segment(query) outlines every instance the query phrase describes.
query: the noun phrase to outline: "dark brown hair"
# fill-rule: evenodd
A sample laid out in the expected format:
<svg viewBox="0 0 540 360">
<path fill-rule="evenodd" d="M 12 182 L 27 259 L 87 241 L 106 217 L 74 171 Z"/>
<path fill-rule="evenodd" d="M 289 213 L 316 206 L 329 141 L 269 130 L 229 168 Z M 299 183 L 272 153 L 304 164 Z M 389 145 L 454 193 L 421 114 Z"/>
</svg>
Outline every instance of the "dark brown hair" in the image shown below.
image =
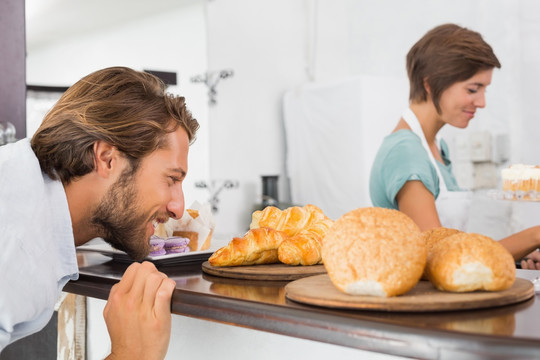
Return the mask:
<svg viewBox="0 0 540 360">
<path fill-rule="evenodd" d="M 93 147 L 95 141 L 102 140 L 116 147 L 130 162 L 132 169 L 136 169 L 141 159 L 157 149 L 167 147 L 166 135 L 174 131 L 180 126 L 186 130 L 190 143 L 194 141 L 199 125 L 186 108 L 184 98 L 166 93 L 166 88 L 163 82 L 153 75 L 123 67 L 113 67 L 97 71 L 81 79 L 66 91 L 46 116 L 31 141 L 32 148 L 38 159 L 42 170 L 54 179 L 59 179 L 65 184 L 92 171 L 95 165 Z"/>
<path fill-rule="evenodd" d="M 479 71 L 491 69 L 495 67 L 500 68 L 501 66 L 490 45 L 485 42 L 479 33 L 453 24 L 445 24 L 436 27 L 424 35 L 409 51 L 406 58 L 406 63 L 410 86 L 409 101 L 414 102 L 422 102 L 427 100 L 427 94 L 424 81 L 428 84 L 431 91 L 431 98 L 439 114 L 441 110 L 439 104 L 441 93 L 455 83 L 469 79 Z"/>
</svg>

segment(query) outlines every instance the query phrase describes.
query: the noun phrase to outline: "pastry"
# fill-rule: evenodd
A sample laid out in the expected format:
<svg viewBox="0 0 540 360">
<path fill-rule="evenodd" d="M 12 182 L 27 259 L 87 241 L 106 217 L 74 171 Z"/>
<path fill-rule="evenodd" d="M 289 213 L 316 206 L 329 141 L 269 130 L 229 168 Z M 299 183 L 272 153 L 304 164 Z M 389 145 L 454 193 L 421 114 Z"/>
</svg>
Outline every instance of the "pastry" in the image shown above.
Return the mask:
<svg viewBox="0 0 540 360">
<path fill-rule="evenodd" d="M 154 233 L 153 235 L 160 238 L 165 239 L 168 237 L 168 232 L 166 227 L 164 223 L 156 223 L 154 227 Z"/>
<path fill-rule="evenodd" d="M 434 244 L 444 238 L 462 231 L 456 229 L 443 227 L 439 227 L 425 231 L 421 234 L 426 242 L 428 253 L 430 252 Z"/>
<path fill-rule="evenodd" d="M 540 166 L 520 164 L 515 164 L 501 170 L 502 187 L 505 199 L 522 200 L 540 200 Z"/>
<path fill-rule="evenodd" d="M 190 240 L 189 245 L 190 251 L 198 251 L 207 250 L 211 245 L 212 236 L 215 225 L 209 204 L 202 205 L 196 202 L 190 208 L 186 209 L 180 219 L 171 218 L 165 223 L 156 226 L 155 234 L 165 239 L 169 237 L 184 237 Z"/>
<path fill-rule="evenodd" d="M 328 218 L 318 221 L 306 228 L 300 231 L 295 235 L 284 240 L 278 248 L 278 257 L 280 262 L 290 265 L 312 265 L 322 263 L 322 246 L 323 240 L 330 227 L 333 225 L 333 221 Z"/>
<path fill-rule="evenodd" d="M 171 237 L 165 240 L 164 248 L 167 254 L 183 253 L 191 251 L 188 245 L 190 241 L 188 238 L 180 237 Z"/>
<path fill-rule="evenodd" d="M 233 238 L 228 245 L 219 249 L 211 255 L 208 261 L 213 266 L 236 266 L 275 263 L 278 262 L 278 256 L 277 249 L 281 243 L 287 236 L 284 232 L 268 228 L 257 228 L 249 230 L 243 237 Z"/>
<path fill-rule="evenodd" d="M 426 243 L 427 250 L 428 254 L 428 258 L 430 252 L 433 247 L 433 245 L 442 239 L 449 236 L 460 232 L 460 230 L 449 228 L 444 227 L 440 227 L 429 230 L 423 232 L 422 235 Z M 428 280 L 425 268 L 422 278 L 424 280 Z"/>
<path fill-rule="evenodd" d="M 150 247 L 150 251 L 149 255 L 152 256 L 157 256 L 164 255 L 166 254 L 166 250 L 164 248 L 165 240 L 159 237 L 155 236 L 151 236 L 150 241 L 149 239 Z"/>
<path fill-rule="evenodd" d="M 198 240 L 199 236 L 198 232 L 181 230 L 176 230 L 172 233 L 174 237 L 188 238 L 187 239 L 189 240 L 188 245 L 190 251 L 197 251 L 198 249 Z"/>
<path fill-rule="evenodd" d="M 309 204 L 303 207 L 295 206 L 282 210 L 272 206 L 267 206 L 265 209 L 256 211 L 252 215 L 252 221 L 250 225 L 250 229 L 266 227 L 285 232 L 289 236 L 293 236 L 301 230 L 308 227 L 312 224 L 318 221 L 327 218 L 321 210 L 321 209 L 314 205 Z"/>
<path fill-rule="evenodd" d="M 515 265 L 513 257 L 501 244 L 489 237 L 478 234 L 461 232 L 442 239 L 434 244 L 428 255 L 426 267 L 426 274 L 430 282 L 439 290 L 455 292 L 465 292 L 479 290 L 496 291 L 508 289 L 515 281 Z"/>
<path fill-rule="evenodd" d="M 323 243 L 322 258 L 331 281 L 342 292 L 353 295 L 368 295 L 384 297 L 389 297 L 404 294 L 417 284 L 423 272 L 427 256 L 426 244 L 418 227 L 413 220 L 400 211 L 389 209 L 373 207 L 355 209 L 347 213 L 337 220 L 327 233 Z"/>
<path fill-rule="evenodd" d="M 199 215 L 199 211 L 195 209 L 188 209 L 190 208 L 186 209 L 186 212 L 194 219 L 196 219 Z"/>
</svg>

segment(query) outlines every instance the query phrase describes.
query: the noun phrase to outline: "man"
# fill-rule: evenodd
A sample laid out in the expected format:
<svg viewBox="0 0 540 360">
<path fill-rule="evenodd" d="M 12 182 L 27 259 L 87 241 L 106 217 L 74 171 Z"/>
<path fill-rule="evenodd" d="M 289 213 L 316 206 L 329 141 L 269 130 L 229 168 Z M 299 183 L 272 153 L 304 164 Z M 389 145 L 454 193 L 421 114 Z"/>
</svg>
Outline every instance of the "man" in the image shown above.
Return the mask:
<svg viewBox="0 0 540 360">
<path fill-rule="evenodd" d="M 0 274 L 0 351 L 11 342 L 40 330 L 51 318 L 57 297 L 67 281 L 79 278 L 75 248 L 98 236 L 137 260 L 142 260 L 149 252 L 149 239 L 154 230 L 153 223 L 166 221 L 169 217 L 180 218 L 184 210 L 182 182 L 186 175 L 188 150 L 199 126 L 185 106 L 184 98 L 166 94 L 164 84 L 152 75 L 121 67 L 115 67 L 97 71 L 83 78 L 67 90 L 47 115 L 31 140 L 25 139 L 0 148 Z M 170 302 L 175 282 L 156 270 L 152 263 L 133 263 L 126 271 L 121 281 L 112 288 L 104 313 L 112 345 L 110 358 L 159 359 L 165 356 L 169 342 L 171 325 Z"/>
</svg>

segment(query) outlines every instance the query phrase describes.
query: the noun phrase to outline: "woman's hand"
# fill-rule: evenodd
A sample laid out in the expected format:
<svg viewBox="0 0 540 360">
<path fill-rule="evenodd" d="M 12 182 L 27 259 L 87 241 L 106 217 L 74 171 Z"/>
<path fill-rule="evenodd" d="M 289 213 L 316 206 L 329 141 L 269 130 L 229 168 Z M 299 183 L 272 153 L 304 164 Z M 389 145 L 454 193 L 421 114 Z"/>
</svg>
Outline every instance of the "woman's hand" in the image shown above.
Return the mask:
<svg viewBox="0 0 540 360">
<path fill-rule="evenodd" d="M 536 270 L 540 270 L 540 251 L 535 250 L 526 256 L 521 260 L 521 268 L 523 269 Z"/>
<path fill-rule="evenodd" d="M 521 261 L 521 265 L 523 269 L 539 269 L 540 259 L 540 253 L 536 249 L 540 248 L 540 226 L 535 226 L 511 235 L 499 241 L 512 255 L 516 261 Z"/>
<path fill-rule="evenodd" d="M 108 300 L 103 313 L 111 340 L 111 353 L 107 359 L 163 359 L 166 355 L 169 343 L 171 330 L 171 299 L 176 283 L 164 274 L 158 271 L 152 263 L 148 262 L 134 263 L 129 266 L 119 283 L 115 284 L 111 289 Z"/>
</svg>

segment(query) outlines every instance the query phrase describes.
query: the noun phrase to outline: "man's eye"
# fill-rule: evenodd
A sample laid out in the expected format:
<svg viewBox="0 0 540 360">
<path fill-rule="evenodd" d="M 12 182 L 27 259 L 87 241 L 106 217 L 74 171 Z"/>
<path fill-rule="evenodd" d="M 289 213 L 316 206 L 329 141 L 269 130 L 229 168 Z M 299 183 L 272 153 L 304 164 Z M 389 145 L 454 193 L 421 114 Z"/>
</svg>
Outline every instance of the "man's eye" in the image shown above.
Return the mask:
<svg viewBox="0 0 540 360">
<path fill-rule="evenodd" d="M 168 178 L 172 181 L 171 182 L 173 185 L 181 181 L 179 178 L 172 176 L 171 176 Z"/>
<path fill-rule="evenodd" d="M 478 90 L 476 89 L 468 89 L 468 91 L 470 94 L 474 94 L 478 92 Z"/>
</svg>

